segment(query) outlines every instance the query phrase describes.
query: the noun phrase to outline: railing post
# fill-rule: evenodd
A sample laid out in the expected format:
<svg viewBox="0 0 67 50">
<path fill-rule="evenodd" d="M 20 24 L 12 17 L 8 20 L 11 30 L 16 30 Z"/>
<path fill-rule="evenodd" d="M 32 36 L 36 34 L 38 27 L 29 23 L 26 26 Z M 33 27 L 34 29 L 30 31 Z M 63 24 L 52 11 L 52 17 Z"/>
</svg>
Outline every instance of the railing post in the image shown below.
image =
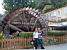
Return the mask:
<svg viewBox="0 0 67 50">
<path fill-rule="evenodd" d="M 3 41 L 0 40 L 1 44 L 1 48 L 3 48 Z"/>
</svg>

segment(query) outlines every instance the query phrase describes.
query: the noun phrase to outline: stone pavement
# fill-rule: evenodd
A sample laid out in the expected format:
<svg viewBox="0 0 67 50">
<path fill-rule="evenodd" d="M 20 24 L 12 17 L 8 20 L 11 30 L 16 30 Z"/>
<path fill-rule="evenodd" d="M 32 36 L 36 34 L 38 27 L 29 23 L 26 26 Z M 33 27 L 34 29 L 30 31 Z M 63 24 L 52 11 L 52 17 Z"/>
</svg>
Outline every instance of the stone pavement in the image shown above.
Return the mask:
<svg viewBox="0 0 67 50">
<path fill-rule="evenodd" d="M 45 50 L 67 50 L 67 44 L 62 44 L 58 45 L 48 46 L 44 47 L 47 49 Z"/>
<path fill-rule="evenodd" d="M 55 45 L 49 46 L 45 46 L 45 49 L 43 50 L 67 50 L 67 43 L 65 44 Z M 23 49 L 14 49 L 17 50 L 25 50 Z M 33 49 L 31 49 L 31 50 L 35 50 Z M 27 50 L 28 50 L 28 49 L 24 49 Z M 41 48 L 40 50 L 42 50 Z M 38 48 L 38 50 L 39 50 L 39 49 Z M 30 49 L 29 49 L 29 50 L 30 50 Z"/>
</svg>

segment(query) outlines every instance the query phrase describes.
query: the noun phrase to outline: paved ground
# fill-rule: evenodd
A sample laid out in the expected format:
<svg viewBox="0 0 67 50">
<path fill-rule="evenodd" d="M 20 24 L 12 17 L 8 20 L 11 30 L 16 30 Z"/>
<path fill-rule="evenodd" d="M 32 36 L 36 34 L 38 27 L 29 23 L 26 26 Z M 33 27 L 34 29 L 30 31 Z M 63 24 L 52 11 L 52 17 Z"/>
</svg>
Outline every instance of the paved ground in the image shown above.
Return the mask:
<svg viewBox="0 0 67 50">
<path fill-rule="evenodd" d="M 50 46 L 45 46 L 46 49 L 44 50 L 67 50 L 67 44 L 62 44 L 58 45 L 54 45 Z M 22 49 L 15 49 L 18 50 L 24 50 Z M 32 48 L 32 50 L 33 50 L 33 49 Z M 39 50 L 39 49 L 38 48 L 38 50 Z"/>
<path fill-rule="evenodd" d="M 56 45 L 44 47 L 47 49 L 45 50 L 67 50 L 67 44 L 59 44 L 61 45 Z"/>
</svg>

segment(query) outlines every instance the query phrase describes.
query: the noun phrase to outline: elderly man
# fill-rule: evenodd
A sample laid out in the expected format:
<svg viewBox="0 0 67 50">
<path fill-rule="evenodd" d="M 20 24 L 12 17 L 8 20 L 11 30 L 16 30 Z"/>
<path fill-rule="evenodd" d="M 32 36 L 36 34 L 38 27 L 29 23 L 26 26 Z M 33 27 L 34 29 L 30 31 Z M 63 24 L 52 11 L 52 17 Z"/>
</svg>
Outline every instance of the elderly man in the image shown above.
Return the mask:
<svg viewBox="0 0 67 50">
<path fill-rule="evenodd" d="M 43 34 L 40 28 L 38 28 L 38 45 L 42 48 L 40 49 L 45 49 L 43 45 L 43 37 L 42 36 Z"/>
</svg>

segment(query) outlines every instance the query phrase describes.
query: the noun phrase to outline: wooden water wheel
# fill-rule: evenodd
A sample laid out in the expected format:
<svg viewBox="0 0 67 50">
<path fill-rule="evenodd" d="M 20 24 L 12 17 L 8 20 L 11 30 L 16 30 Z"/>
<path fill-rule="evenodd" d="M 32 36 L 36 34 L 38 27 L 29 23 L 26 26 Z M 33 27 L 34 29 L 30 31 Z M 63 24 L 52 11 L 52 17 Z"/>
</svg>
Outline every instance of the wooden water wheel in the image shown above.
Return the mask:
<svg viewBox="0 0 67 50">
<path fill-rule="evenodd" d="M 26 8 L 22 8 L 18 9 L 11 13 L 7 15 L 6 16 L 4 19 L 5 24 L 6 22 L 5 28 L 7 24 L 8 26 L 6 27 L 10 26 L 9 27 L 15 30 L 22 31 L 31 31 L 36 27 L 41 27 L 43 31 L 47 30 L 48 25 L 48 21 L 46 16 L 40 12 L 39 11 L 38 9 L 33 9 L 28 7 Z"/>
</svg>

